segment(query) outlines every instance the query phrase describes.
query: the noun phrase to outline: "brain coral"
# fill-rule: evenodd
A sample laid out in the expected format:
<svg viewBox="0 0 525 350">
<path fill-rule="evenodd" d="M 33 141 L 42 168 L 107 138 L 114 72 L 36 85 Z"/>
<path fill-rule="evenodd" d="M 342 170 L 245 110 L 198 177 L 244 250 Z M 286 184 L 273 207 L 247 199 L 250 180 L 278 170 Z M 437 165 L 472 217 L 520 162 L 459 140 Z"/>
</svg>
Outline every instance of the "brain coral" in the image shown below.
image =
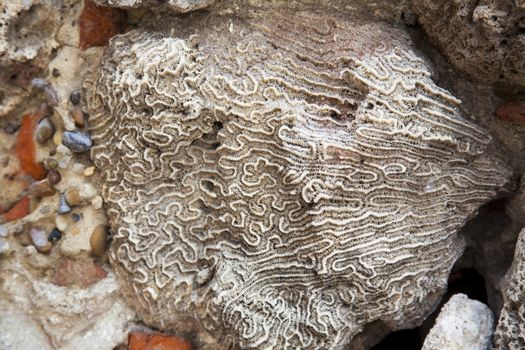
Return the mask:
<svg viewBox="0 0 525 350">
<path fill-rule="evenodd" d="M 266 12 L 254 9 L 243 15 L 196 14 L 175 19 L 170 33 L 139 29 L 113 39 L 89 88 L 93 140 L 92 157 L 101 173 L 106 209 L 114 234 L 110 255 L 125 294 L 144 321 L 158 328 L 182 331 L 203 327 L 228 347 L 268 349 L 313 349 L 340 348 L 370 324 L 396 329 L 414 326 L 431 312 L 443 293 L 451 267 L 465 246 L 456 232 L 466 220 L 504 184 L 510 172 L 497 155 L 486 132 L 459 115 L 458 100 L 432 82 L 427 64 L 411 50 L 406 34 L 383 24 L 341 19 L 334 13 L 295 12 L 293 22 L 285 11 Z"/>
</svg>

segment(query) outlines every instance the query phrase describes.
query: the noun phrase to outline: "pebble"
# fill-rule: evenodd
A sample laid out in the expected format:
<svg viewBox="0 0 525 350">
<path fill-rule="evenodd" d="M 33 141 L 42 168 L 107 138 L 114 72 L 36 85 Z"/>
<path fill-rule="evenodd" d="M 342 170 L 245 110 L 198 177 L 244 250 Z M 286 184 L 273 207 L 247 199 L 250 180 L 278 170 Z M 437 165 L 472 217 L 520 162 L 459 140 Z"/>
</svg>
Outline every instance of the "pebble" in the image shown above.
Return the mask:
<svg viewBox="0 0 525 350">
<path fill-rule="evenodd" d="M 53 143 L 54 141 L 55 146 L 59 146 L 61 143 L 61 142 L 63 135 L 63 131 L 61 130 L 57 130 L 54 134 L 53 139 Z"/>
<path fill-rule="evenodd" d="M 54 125 L 49 118 L 45 117 L 40 120 L 37 125 L 35 138 L 39 144 L 43 144 L 44 143 L 52 137 L 55 131 L 55 129 Z"/>
<path fill-rule="evenodd" d="M 55 219 L 55 224 L 58 230 L 62 232 L 63 232 L 68 228 L 69 224 L 66 216 L 56 216 Z"/>
<path fill-rule="evenodd" d="M 85 124 L 84 115 L 80 107 L 81 106 L 76 106 L 72 109 L 71 114 L 71 115 L 74 121 L 75 125 L 76 126 L 80 128 L 84 127 Z"/>
<path fill-rule="evenodd" d="M 47 177 L 50 184 L 51 185 L 53 186 L 57 184 L 61 181 L 61 176 L 59 172 L 55 170 L 49 170 Z"/>
<path fill-rule="evenodd" d="M 103 204 L 103 199 L 99 196 L 97 195 L 92 199 L 91 204 L 94 209 L 97 210 L 101 209 Z"/>
<path fill-rule="evenodd" d="M 74 105 L 78 105 L 80 102 L 81 98 L 80 91 L 76 90 L 71 93 L 69 97 L 70 102 Z"/>
<path fill-rule="evenodd" d="M 93 145 L 93 142 L 89 134 L 79 131 L 64 131 L 62 139 L 62 144 L 71 150 L 71 151 L 80 153 L 85 152 L 90 150 Z"/>
<path fill-rule="evenodd" d="M 49 82 L 44 79 L 40 78 L 34 78 L 32 81 L 32 85 L 40 89 L 43 89 L 47 102 L 50 106 L 55 107 L 59 105 L 60 99 L 57 92 Z"/>
<path fill-rule="evenodd" d="M 88 177 L 94 175 L 95 171 L 95 167 L 93 166 L 89 166 L 91 167 L 87 167 L 84 171 L 84 173 L 83 171 L 84 176 Z"/>
<path fill-rule="evenodd" d="M 39 198 L 40 198 L 53 195 L 56 191 L 55 190 L 50 184 L 48 178 L 39 181 L 33 182 L 30 188 L 30 193 L 35 196 Z"/>
<path fill-rule="evenodd" d="M 57 68 L 53 68 L 52 71 L 53 78 L 54 77 L 59 77 L 61 75 L 59 70 Z"/>
<path fill-rule="evenodd" d="M 53 170 L 57 168 L 58 166 L 58 162 L 56 159 L 48 157 L 49 158 L 44 159 L 43 164 L 47 171 L 48 170 Z"/>
<path fill-rule="evenodd" d="M 55 131 L 55 129 L 54 125 L 49 118 L 42 118 L 38 123 L 35 132 L 35 137 L 36 141 L 40 144 L 43 144 L 52 137 Z"/>
<path fill-rule="evenodd" d="M 22 124 L 18 123 L 8 122 L 6 126 L 4 128 L 5 133 L 11 135 L 15 133 L 20 129 L 21 125 Z"/>
<path fill-rule="evenodd" d="M 38 251 L 42 253 L 46 253 L 49 252 L 52 246 L 48 240 L 47 235 L 43 230 L 35 228 L 31 228 L 29 232 L 30 237 L 32 243 Z"/>
<path fill-rule="evenodd" d="M 42 103 L 40 107 L 40 112 L 43 117 L 51 117 L 54 113 L 54 109 L 46 103 Z"/>
<path fill-rule="evenodd" d="M 55 228 L 49 233 L 48 237 L 47 237 L 49 242 L 56 242 L 62 238 L 62 234 L 60 230 L 57 228 Z"/>
<path fill-rule="evenodd" d="M 59 204 L 57 212 L 60 215 L 66 214 L 70 212 L 71 212 L 71 208 L 68 204 L 64 195 L 61 195 L 59 200 Z"/>
<path fill-rule="evenodd" d="M 102 256 L 106 250 L 107 246 L 107 233 L 108 233 L 106 225 L 98 225 L 93 231 L 90 238 L 90 242 L 92 255 L 97 256 Z"/>
<path fill-rule="evenodd" d="M 92 198 L 97 195 L 97 191 L 95 187 L 93 185 L 89 183 L 85 183 L 82 187 L 81 192 L 81 196 L 84 198 Z"/>
<path fill-rule="evenodd" d="M 64 197 L 68 205 L 72 206 L 76 206 L 80 204 L 81 201 L 79 191 L 77 188 L 70 188 L 64 193 Z"/>
</svg>

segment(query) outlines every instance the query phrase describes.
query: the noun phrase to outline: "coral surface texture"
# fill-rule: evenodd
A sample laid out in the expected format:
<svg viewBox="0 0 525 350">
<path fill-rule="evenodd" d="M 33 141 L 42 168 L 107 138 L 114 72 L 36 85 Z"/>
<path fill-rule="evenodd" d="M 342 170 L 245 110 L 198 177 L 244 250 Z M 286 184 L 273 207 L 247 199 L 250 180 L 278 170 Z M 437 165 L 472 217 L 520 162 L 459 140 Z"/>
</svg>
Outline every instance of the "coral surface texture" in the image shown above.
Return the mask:
<svg viewBox="0 0 525 350">
<path fill-rule="evenodd" d="M 96 74 L 86 83 L 93 143 L 91 154 L 102 180 L 102 195 L 113 235 L 109 255 L 126 298 L 146 323 L 159 329 L 180 331 L 207 330 L 225 347 L 266 349 L 315 349 L 342 348 L 367 327 L 394 330 L 417 326 L 434 310 L 446 289 L 448 274 L 464 248 L 463 238 L 456 233 L 472 215 L 504 185 L 511 174 L 486 131 L 460 114 L 459 100 L 433 82 L 428 64 L 417 54 L 405 32 L 385 23 L 350 19 L 319 7 L 317 12 L 249 9 L 235 14 L 204 12 L 170 19 L 169 31 L 146 27 L 112 38 Z"/>
</svg>

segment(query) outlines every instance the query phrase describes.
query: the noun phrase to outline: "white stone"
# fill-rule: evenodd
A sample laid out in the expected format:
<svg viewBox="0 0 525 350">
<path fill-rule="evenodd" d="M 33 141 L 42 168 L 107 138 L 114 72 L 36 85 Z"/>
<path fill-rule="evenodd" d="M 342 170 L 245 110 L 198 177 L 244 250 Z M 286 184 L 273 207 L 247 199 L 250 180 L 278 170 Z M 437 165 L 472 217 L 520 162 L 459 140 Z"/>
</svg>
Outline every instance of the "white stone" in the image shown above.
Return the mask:
<svg viewBox="0 0 525 350">
<path fill-rule="evenodd" d="M 490 345 L 494 322 L 493 315 L 490 309 L 484 304 L 478 301 L 469 299 L 465 294 L 455 294 L 443 307 L 434 325 L 425 340 L 422 350 L 483 350 L 488 349 Z"/>
<path fill-rule="evenodd" d="M 91 202 L 92 207 L 97 210 L 101 209 L 103 204 L 103 198 L 102 200 L 101 196 L 96 195 Z"/>
<path fill-rule="evenodd" d="M 93 166 L 89 166 L 91 167 L 87 167 L 84 171 L 84 176 L 88 177 L 93 175 L 95 172 L 95 167 Z"/>
<path fill-rule="evenodd" d="M 55 218 L 55 224 L 57 228 L 61 231 L 65 231 L 69 225 L 67 217 L 62 215 L 57 215 Z"/>
</svg>

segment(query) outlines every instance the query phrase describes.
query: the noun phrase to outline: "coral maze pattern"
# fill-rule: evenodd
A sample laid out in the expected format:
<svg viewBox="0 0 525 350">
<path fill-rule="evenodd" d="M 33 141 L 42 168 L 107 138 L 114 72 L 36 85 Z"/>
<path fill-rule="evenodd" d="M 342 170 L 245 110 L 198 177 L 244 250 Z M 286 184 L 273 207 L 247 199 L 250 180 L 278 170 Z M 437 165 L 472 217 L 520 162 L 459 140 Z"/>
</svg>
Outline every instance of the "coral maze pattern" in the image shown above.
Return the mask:
<svg viewBox="0 0 525 350">
<path fill-rule="evenodd" d="M 205 25 L 193 25 L 199 18 L 176 19 L 175 36 L 158 32 L 136 31 L 114 38 L 91 85 L 92 132 L 96 145 L 91 152 L 103 180 L 103 194 L 114 233 L 111 257 L 125 292 L 145 322 L 161 328 L 181 331 L 203 326 L 228 347 L 271 349 L 305 349 L 340 348 L 370 323 L 378 320 L 392 329 L 414 325 L 432 311 L 445 287 L 450 268 L 463 250 L 463 240 L 455 234 L 477 207 L 493 196 L 509 175 L 508 169 L 492 149 L 491 140 L 485 131 L 458 115 L 458 100 L 432 82 L 427 65 L 409 49 L 405 34 L 381 24 L 353 22 L 337 19 L 335 15 L 294 14 L 294 22 L 278 12 L 267 14 L 255 10 L 245 17 L 207 16 Z M 191 36 L 187 28 L 199 28 Z"/>
</svg>

